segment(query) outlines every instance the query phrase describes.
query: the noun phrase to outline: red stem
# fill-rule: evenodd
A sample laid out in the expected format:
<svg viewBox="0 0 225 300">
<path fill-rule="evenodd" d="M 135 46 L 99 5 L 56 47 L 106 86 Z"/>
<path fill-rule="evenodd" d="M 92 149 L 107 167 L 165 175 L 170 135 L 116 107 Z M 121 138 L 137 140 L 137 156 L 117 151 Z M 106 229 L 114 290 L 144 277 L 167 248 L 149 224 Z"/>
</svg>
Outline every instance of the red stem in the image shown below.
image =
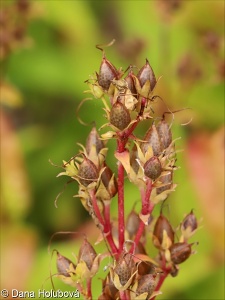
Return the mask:
<svg viewBox="0 0 225 300">
<path fill-rule="evenodd" d="M 150 197 L 152 189 L 152 183 L 151 179 L 147 179 L 146 184 L 146 189 L 144 194 L 142 190 L 141 189 L 142 207 L 141 214 L 144 216 L 152 213 L 154 206 L 151 202 L 150 204 Z M 133 252 L 134 250 L 134 246 L 138 244 L 144 231 L 145 227 L 145 225 L 143 221 L 141 219 L 141 222 L 135 237 L 133 246 L 131 247 L 130 252 Z"/>
<path fill-rule="evenodd" d="M 110 214 L 110 204 L 106 203 L 108 204 L 105 204 L 104 214 L 105 222 L 104 233 L 106 234 L 105 236 L 111 249 L 113 253 L 117 258 L 118 250 L 114 242 L 112 235 L 111 229 Z"/>
<path fill-rule="evenodd" d="M 94 190 L 90 190 L 89 193 L 91 197 L 93 208 L 97 218 L 102 226 L 103 226 L 104 230 L 105 236 L 113 253 L 114 254 L 118 254 L 118 250 L 114 242 L 110 228 L 109 228 L 110 220 L 108 220 L 109 216 L 107 217 L 107 221 L 105 222 L 109 222 L 107 225 L 105 223 L 102 216 L 98 206 L 96 197 L 95 192 Z M 109 211 L 108 213 L 110 213 Z"/>
<path fill-rule="evenodd" d="M 93 208 L 96 215 L 96 216 L 101 224 L 102 225 L 104 226 L 104 221 L 102 217 L 101 213 L 98 206 L 96 197 L 95 192 L 94 190 L 90 190 L 89 193 L 91 197 Z"/>
<path fill-rule="evenodd" d="M 167 277 L 169 273 L 169 269 L 168 271 L 167 269 L 163 271 L 165 272 L 161 274 L 158 282 L 156 287 L 154 291 L 157 292 L 155 291 L 159 291 L 164 281 Z M 152 297 L 152 300 L 155 300 L 156 295 L 153 299 Z"/>
<path fill-rule="evenodd" d="M 124 243 L 124 233 L 125 229 L 124 212 L 124 169 L 123 165 L 119 162 L 118 169 L 118 226 L 119 244 L 119 252 L 122 252 Z"/>
<path fill-rule="evenodd" d="M 91 288 L 92 278 L 88 278 L 90 279 L 87 279 L 87 295 L 88 299 L 92 300 L 90 299 L 92 299 L 92 289 Z"/>
<path fill-rule="evenodd" d="M 125 222 L 124 217 L 124 168 L 123 166 L 119 161 L 118 166 L 118 226 L 119 248 L 119 253 L 121 253 L 123 249 L 124 241 Z M 146 105 L 146 99 L 142 98 L 140 111 L 136 119 L 136 122 L 134 123 L 126 130 L 118 133 L 117 148 L 117 152 L 121 153 L 125 151 L 126 143 L 127 143 L 129 138 L 139 123 L 143 114 L 145 105 Z"/>
<path fill-rule="evenodd" d="M 128 300 L 129 298 L 127 296 L 126 291 L 121 291 L 119 292 L 120 298 L 122 300 Z"/>
</svg>

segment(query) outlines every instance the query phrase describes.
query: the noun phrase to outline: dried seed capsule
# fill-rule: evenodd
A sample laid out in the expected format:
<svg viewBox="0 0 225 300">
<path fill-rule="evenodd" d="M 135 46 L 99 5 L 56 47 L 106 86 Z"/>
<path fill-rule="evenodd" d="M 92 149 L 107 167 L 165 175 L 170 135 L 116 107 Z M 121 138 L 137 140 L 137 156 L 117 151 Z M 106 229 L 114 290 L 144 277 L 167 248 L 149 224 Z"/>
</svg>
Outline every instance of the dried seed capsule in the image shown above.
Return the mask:
<svg viewBox="0 0 225 300">
<path fill-rule="evenodd" d="M 101 179 L 105 187 L 109 193 L 112 199 L 115 195 L 116 195 L 118 190 L 117 181 L 115 177 L 112 180 L 113 174 L 113 173 L 111 169 L 105 164 L 104 163 L 105 170 L 103 172 L 101 176 Z"/>
<path fill-rule="evenodd" d="M 162 167 L 160 162 L 158 158 L 159 157 L 153 156 L 144 164 L 144 172 L 146 176 L 153 180 L 157 179 L 160 175 L 162 171 Z"/>
<path fill-rule="evenodd" d="M 188 259 L 188 258 L 191 254 L 191 244 L 188 244 L 184 242 L 180 243 L 176 243 L 171 246 L 170 251 L 171 259 L 174 264 L 179 264 L 183 262 Z"/>
<path fill-rule="evenodd" d="M 105 90 L 108 90 L 110 86 L 111 82 L 114 78 L 118 79 L 118 73 L 116 69 L 113 65 L 109 60 L 108 61 L 104 55 L 100 66 L 99 75 L 97 73 L 97 77 L 99 85 Z"/>
<path fill-rule="evenodd" d="M 85 239 L 84 239 L 83 243 L 80 248 L 78 256 L 78 264 L 81 260 L 84 261 L 86 264 L 88 269 L 91 270 L 94 260 L 95 259 L 97 255 L 96 252 L 90 243 Z"/>
<path fill-rule="evenodd" d="M 133 77 L 134 75 L 132 71 L 130 71 L 128 75 L 125 78 L 125 82 L 126 80 L 129 89 L 134 97 L 138 96 L 137 95 L 137 91 L 135 86 L 135 82 Z"/>
<path fill-rule="evenodd" d="M 163 149 L 165 149 L 171 144 L 172 140 L 172 133 L 170 128 L 168 124 L 165 120 L 161 120 L 157 125 L 156 128 L 160 138 L 162 145 L 163 145 Z"/>
<path fill-rule="evenodd" d="M 173 175 L 172 171 L 164 171 L 161 176 L 160 176 L 158 180 L 162 183 L 162 186 L 161 187 L 157 187 L 156 190 L 157 194 L 159 194 L 171 188 L 172 183 L 173 179 L 172 176 L 173 178 L 172 174 Z"/>
<path fill-rule="evenodd" d="M 78 174 L 80 183 L 85 186 L 87 186 L 94 181 L 96 181 L 98 177 L 98 172 L 97 168 L 94 163 L 90 160 L 88 158 L 84 157 L 84 159 L 80 165 L 79 168 Z"/>
<path fill-rule="evenodd" d="M 197 220 L 193 212 L 193 210 L 191 210 L 191 212 L 186 216 L 182 222 L 181 227 L 182 230 L 186 230 L 188 227 L 191 229 L 191 233 L 192 232 L 197 229 L 198 225 Z"/>
<path fill-rule="evenodd" d="M 87 154 L 90 154 L 91 148 L 92 150 L 93 144 L 96 148 L 97 155 L 100 151 L 100 150 L 104 148 L 104 144 L 102 140 L 101 140 L 99 135 L 95 127 L 94 126 L 88 136 L 87 140 L 86 141 L 86 147 Z"/>
<path fill-rule="evenodd" d="M 141 87 L 143 87 L 145 83 L 146 83 L 148 79 L 150 82 L 151 91 L 153 90 L 156 84 L 156 80 L 155 75 L 147 59 L 145 64 L 140 70 L 137 75 L 137 77 L 139 80 Z"/>
<path fill-rule="evenodd" d="M 72 264 L 72 265 L 75 271 L 75 267 L 76 268 L 72 261 L 67 258 L 63 256 L 57 251 L 57 269 L 61 276 L 62 275 L 66 277 L 69 277 L 73 274 L 69 274 L 71 273 L 69 272 L 71 264 Z"/>
<path fill-rule="evenodd" d="M 140 224 L 140 219 L 138 214 L 133 210 L 129 213 L 129 214 L 127 218 L 126 225 L 126 229 L 129 235 L 129 238 L 132 239 L 132 238 L 137 232 L 139 228 Z"/>
<path fill-rule="evenodd" d="M 154 227 L 153 236 L 153 242 L 155 246 L 155 247 L 160 248 L 166 249 L 170 247 L 174 242 L 174 232 L 171 225 L 166 217 L 161 214 L 160 215 L 158 218 Z M 166 232 L 166 237 L 165 235 Z"/>
<path fill-rule="evenodd" d="M 121 102 L 117 100 L 113 105 L 110 112 L 110 123 L 116 127 L 117 128 L 121 130 L 125 129 L 129 124 L 131 121 L 131 119 L 130 114 L 128 110 Z"/>
<path fill-rule="evenodd" d="M 149 130 L 147 132 L 144 138 L 144 140 L 147 142 L 143 142 L 141 145 L 141 148 L 144 154 L 145 153 L 148 151 L 149 146 L 151 146 L 153 151 L 153 153 L 155 156 L 159 156 L 163 150 L 162 144 L 158 133 L 156 129 L 156 126 L 153 124 Z"/>
<path fill-rule="evenodd" d="M 148 293 L 146 298 L 145 298 L 146 300 L 149 299 L 153 292 L 156 286 L 156 275 L 154 274 L 148 274 L 141 276 L 139 280 L 138 281 L 138 285 L 136 290 L 136 294 L 137 296 L 147 292 Z"/>
<path fill-rule="evenodd" d="M 177 266 L 173 264 L 170 271 L 170 275 L 173 277 L 176 277 L 178 274 L 179 270 Z"/>
<path fill-rule="evenodd" d="M 113 282 L 110 277 L 110 275 L 109 274 L 103 282 L 103 289 L 102 298 L 99 297 L 98 300 L 104 299 L 107 300 L 117 299 L 118 297 L 118 290 L 115 286 Z"/>
<path fill-rule="evenodd" d="M 130 253 L 126 253 L 122 252 L 120 257 L 115 267 L 114 272 L 118 275 L 120 282 L 122 286 L 125 286 L 129 279 L 131 278 L 133 269 L 135 264 L 132 256 Z"/>
</svg>

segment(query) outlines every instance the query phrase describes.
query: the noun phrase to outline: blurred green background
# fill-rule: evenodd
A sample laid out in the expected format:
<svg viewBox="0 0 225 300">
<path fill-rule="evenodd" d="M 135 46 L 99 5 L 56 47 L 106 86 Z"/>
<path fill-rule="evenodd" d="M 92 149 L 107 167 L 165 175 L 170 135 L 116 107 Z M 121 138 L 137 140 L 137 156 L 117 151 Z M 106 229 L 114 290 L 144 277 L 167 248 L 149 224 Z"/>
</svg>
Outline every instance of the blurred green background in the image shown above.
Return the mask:
<svg viewBox="0 0 225 300">
<path fill-rule="evenodd" d="M 30 2 L 1 0 L 0 24 L 1 94 L 1 288 L 38 291 L 49 274 L 50 256 L 47 251 L 49 239 L 54 232 L 88 230 L 93 241 L 94 226 L 77 198 L 73 198 L 78 188 L 76 183 L 68 185 L 58 201 L 58 209 L 54 205 L 55 197 L 62 191 L 67 178 L 55 178 L 60 170 L 53 167 L 48 160 L 60 165 L 63 159 L 67 160 L 78 152 L 77 142 L 84 143 L 91 127 L 82 125 L 77 121 L 76 109 L 81 100 L 87 96 L 82 93 L 89 88 L 84 82 L 90 75 L 99 70 L 102 54 L 95 46 L 116 39 L 116 43 L 106 50 L 107 57 L 117 68 L 122 67 L 124 71 L 130 64 L 142 67 L 147 57 L 157 77 L 162 76 L 157 87 L 157 92 L 172 110 L 188 107 L 193 108 L 176 114 L 173 129 L 174 138 L 182 136 L 176 147 L 183 150 L 178 156 L 177 164 L 182 167 L 174 175 L 178 186 L 168 201 L 168 216 L 175 228 L 186 213 L 193 209 L 198 219 L 202 219 L 201 228 L 191 240 L 199 242 L 197 253 L 180 266 L 180 274 L 175 278 L 168 278 L 162 288 L 163 294 L 156 299 L 224 299 L 224 66 L 224 1 L 137 1 L 83 1 L 51 0 Z M 98 128 L 106 121 L 102 116 L 101 103 L 97 100 L 84 104 L 79 114 L 85 122 L 95 121 Z M 78 251 L 81 240 L 70 236 L 63 236 L 52 243 L 52 249 L 56 248 L 71 260 Z M 139 199 L 138 190 L 126 183 L 126 213 L 130 210 L 134 202 Z M 94 298 L 99 296 L 101 271 L 95 278 Z M 55 286 L 63 290 L 73 290 L 56 279 Z M 116 200 L 112 204 L 112 214 L 116 216 Z M 48 279 L 44 284 L 46 291 L 52 288 Z M 149 123 L 145 124 L 139 132 L 142 137 Z M 112 156 L 108 163 L 113 167 L 115 162 Z M 115 148 L 114 142 L 110 143 L 112 155 Z M 188 121 L 191 117 L 192 122 L 186 126 L 180 125 Z M 161 103 L 160 112 L 167 110 Z M 104 260 L 100 270 L 109 262 Z M 95 247 L 102 251 L 103 245 Z M 53 270 L 56 261 L 53 257 Z"/>
</svg>

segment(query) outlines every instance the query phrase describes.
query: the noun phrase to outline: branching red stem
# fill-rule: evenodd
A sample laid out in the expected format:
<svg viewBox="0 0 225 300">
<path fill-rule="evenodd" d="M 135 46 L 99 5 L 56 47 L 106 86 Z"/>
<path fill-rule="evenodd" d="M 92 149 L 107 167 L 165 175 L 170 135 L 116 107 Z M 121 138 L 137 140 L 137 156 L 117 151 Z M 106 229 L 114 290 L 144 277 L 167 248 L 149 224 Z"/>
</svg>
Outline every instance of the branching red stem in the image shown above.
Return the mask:
<svg viewBox="0 0 225 300">
<path fill-rule="evenodd" d="M 110 214 L 110 204 L 107 203 L 105 206 L 104 213 L 105 222 L 104 233 L 106 234 L 105 236 L 112 251 L 116 258 L 117 258 L 118 250 L 114 242 L 112 235 L 111 229 Z"/>
<path fill-rule="evenodd" d="M 91 198 L 94 211 L 101 225 L 103 225 L 104 228 L 104 221 L 98 206 L 96 196 L 95 194 L 95 190 L 91 189 L 89 192 Z"/>
</svg>

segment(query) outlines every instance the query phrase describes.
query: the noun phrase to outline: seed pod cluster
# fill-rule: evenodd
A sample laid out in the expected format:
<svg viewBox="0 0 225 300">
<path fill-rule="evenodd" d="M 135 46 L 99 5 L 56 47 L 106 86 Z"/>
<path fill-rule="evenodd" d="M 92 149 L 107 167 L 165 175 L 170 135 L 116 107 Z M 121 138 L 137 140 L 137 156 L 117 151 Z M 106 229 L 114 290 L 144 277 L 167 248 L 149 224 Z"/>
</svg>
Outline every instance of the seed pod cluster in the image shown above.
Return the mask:
<svg viewBox="0 0 225 300">
<path fill-rule="evenodd" d="M 105 265 L 104 269 L 109 271 L 102 281 L 102 292 L 98 300 L 132 299 L 137 300 L 143 299 L 150 300 L 160 293 L 159 289 L 161 284 L 169 273 L 173 277 L 178 275 L 179 266 L 193 254 L 192 244 L 188 243 L 189 238 L 196 230 L 199 225 L 192 210 L 180 224 L 179 233 L 175 232 L 169 220 L 161 211 L 156 217 L 154 208 L 157 204 L 166 200 L 176 186 L 173 182 L 173 174 L 176 169 L 175 163 L 176 159 L 175 141 L 172 137 L 171 127 L 165 119 L 166 111 L 159 121 L 157 111 L 157 104 L 154 100 L 158 96 L 153 94 L 157 83 L 156 77 L 152 68 L 147 59 L 144 65 L 135 73 L 136 68 L 130 66 L 127 74 L 114 66 L 104 54 L 100 65 L 99 72 L 92 76 L 88 83 L 92 95 L 103 102 L 107 123 L 100 128 L 111 127 L 110 131 L 100 136 L 97 129 L 93 127 L 86 141 L 85 147 L 81 145 L 82 151 L 68 162 L 63 165 L 65 172 L 59 174 L 69 176 L 77 181 L 79 185 L 79 192 L 75 197 L 80 198 L 84 206 L 91 216 L 99 232 L 96 244 L 103 240 L 107 243 L 107 252 L 102 255 L 97 253 L 91 243 L 85 237 L 79 251 L 76 266 L 68 259 L 57 253 L 57 267 L 60 274 L 69 279 L 73 274 L 78 285 L 85 297 L 91 298 L 90 279 L 97 273 L 101 259 L 111 256 Z M 112 139 L 117 139 L 117 148 L 114 154 L 119 166 L 118 173 L 114 174 L 107 162 L 108 145 L 105 140 Z M 140 190 L 140 199 L 124 199 L 124 180 L 128 178 Z M 118 223 L 110 214 L 112 199 L 118 192 Z M 152 120 L 148 129 L 143 138 L 138 136 L 136 128 L 144 120 L 148 121 Z M 139 200 L 139 211 L 132 210 L 126 215 L 124 209 L 127 202 Z M 151 258 L 152 248 L 151 242 L 155 248 L 156 256 Z"/>
</svg>

